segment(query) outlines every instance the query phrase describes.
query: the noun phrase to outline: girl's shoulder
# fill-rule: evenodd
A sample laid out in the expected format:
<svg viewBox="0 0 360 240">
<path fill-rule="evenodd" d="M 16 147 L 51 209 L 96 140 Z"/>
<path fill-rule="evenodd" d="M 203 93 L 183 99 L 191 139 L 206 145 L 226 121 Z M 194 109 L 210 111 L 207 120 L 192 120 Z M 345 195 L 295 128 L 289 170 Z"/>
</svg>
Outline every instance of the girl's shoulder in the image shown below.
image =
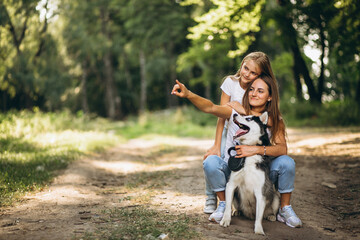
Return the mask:
<svg viewBox="0 0 360 240">
<path fill-rule="evenodd" d="M 223 78 L 223 83 L 231 82 L 235 81 L 233 77 L 230 75 Z"/>
<path fill-rule="evenodd" d="M 226 77 L 225 76 L 224 82 L 223 80 L 222 86 L 226 86 L 230 88 L 236 88 L 237 86 L 238 84 L 239 86 L 239 80 L 235 77 L 231 75 L 230 75 Z"/>
<path fill-rule="evenodd" d="M 229 75 L 224 79 L 227 80 L 227 79 L 232 81 L 235 82 L 239 82 L 240 79 L 238 79 L 240 78 L 235 75 Z"/>
</svg>

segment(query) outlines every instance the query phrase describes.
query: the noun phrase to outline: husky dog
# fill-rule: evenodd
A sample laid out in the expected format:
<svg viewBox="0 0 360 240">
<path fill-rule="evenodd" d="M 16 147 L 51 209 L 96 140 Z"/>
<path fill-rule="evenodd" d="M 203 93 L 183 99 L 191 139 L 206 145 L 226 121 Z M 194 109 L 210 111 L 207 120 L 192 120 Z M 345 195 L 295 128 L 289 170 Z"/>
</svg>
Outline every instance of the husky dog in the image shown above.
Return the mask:
<svg viewBox="0 0 360 240">
<path fill-rule="evenodd" d="M 232 203 L 236 211 L 241 211 L 247 217 L 251 219 L 255 219 L 254 233 L 265 235 L 262 225 L 262 219 L 266 218 L 271 221 L 275 221 L 277 212 L 279 207 L 279 197 L 269 177 L 269 172 L 270 158 L 259 155 L 255 155 L 241 159 L 230 157 L 229 162 L 229 168 L 231 162 L 238 161 L 237 168 L 232 168 L 231 174 L 228 182 L 226 186 L 226 206 L 223 218 L 220 223 L 221 226 L 228 227 L 231 221 Z M 242 145 L 251 145 L 266 146 L 271 144 L 266 130 L 266 126 L 268 119 L 268 115 L 266 111 L 260 117 L 254 116 L 243 116 L 235 114 L 232 121 L 241 129 L 236 132 L 234 139 L 240 141 Z M 229 154 L 235 147 L 229 149 Z"/>
</svg>

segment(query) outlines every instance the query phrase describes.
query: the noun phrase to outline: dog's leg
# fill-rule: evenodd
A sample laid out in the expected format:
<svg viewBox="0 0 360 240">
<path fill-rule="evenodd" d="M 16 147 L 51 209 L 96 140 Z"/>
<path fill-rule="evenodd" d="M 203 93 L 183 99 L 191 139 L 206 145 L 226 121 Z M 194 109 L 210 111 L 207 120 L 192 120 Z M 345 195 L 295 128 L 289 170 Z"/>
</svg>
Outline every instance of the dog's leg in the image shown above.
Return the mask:
<svg viewBox="0 0 360 240">
<path fill-rule="evenodd" d="M 234 194 L 233 201 L 232 203 L 233 207 L 232 216 L 240 216 L 241 214 L 240 205 L 241 199 L 239 195 L 239 189 L 235 189 Z"/>
<path fill-rule="evenodd" d="M 262 219 L 263 219 L 266 202 L 266 200 L 261 191 L 261 190 L 255 192 L 256 204 L 256 211 L 255 226 L 254 231 L 256 234 L 260 234 L 265 235 L 262 225 Z"/>
<path fill-rule="evenodd" d="M 226 198 L 226 205 L 224 214 L 222 219 L 220 223 L 220 225 L 224 227 L 228 227 L 230 225 L 231 219 L 232 203 L 234 195 L 234 192 L 236 187 L 234 183 L 234 178 L 233 180 L 232 175 L 230 175 L 230 178 L 226 186 L 225 196 Z"/>
<path fill-rule="evenodd" d="M 276 215 L 279 209 L 280 203 L 280 198 L 277 192 L 276 194 L 275 192 L 272 204 L 272 212 L 273 214 L 268 217 L 268 220 L 271 221 L 276 221 Z"/>
</svg>

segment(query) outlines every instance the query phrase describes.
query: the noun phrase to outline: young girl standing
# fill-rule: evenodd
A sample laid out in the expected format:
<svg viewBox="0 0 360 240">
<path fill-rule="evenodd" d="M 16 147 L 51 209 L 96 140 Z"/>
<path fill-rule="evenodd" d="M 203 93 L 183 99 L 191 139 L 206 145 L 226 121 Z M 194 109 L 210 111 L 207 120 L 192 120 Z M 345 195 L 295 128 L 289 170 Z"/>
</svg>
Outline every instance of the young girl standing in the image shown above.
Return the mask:
<svg viewBox="0 0 360 240">
<path fill-rule="evenodd" d="M 221 87 L 222 91 L 220 105 L 224 105 L 235 100 L 242 104 L 242 99 L 249 83 L 256 79 L 261 74 L 266 74 L 276 81 L 272 70 L 268 56 L 262 52 L 252 52 L 244 57 L 239 69 L 236 74 L 226 77 Z M 224 159 L 224 148 L 226 140 L 228 122 L 222 118 L 218 118 L 214 145 L 209 149 L 204 156 L 204 160 L 207 162 L 214 162 L 212 155 L 218 156 Z M 210 214 L 216 210 L 218 196 L 221 201 L 222 197 L 218 195 L 222 195 L 221 191 L 217 194 L 210 188 L 208 179 L 205 179 L 206 185 L 206 193 L 207 197 L 205 203 L 204 212 Z"/>
</svg>

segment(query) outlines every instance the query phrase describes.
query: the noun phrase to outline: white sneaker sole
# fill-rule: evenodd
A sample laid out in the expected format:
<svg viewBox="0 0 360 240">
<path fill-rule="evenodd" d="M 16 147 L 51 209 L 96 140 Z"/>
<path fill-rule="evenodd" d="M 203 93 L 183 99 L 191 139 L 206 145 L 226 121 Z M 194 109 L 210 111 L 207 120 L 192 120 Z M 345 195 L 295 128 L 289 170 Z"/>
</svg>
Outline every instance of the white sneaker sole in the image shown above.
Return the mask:
<svg viewBox="0 0 360 240">
<path fill-rule="evenodd" d="M 219 223 L 221 222 L 221 218 L 219 221 L 214 218 L 209 218 L 209 221 Z"/>
<path fill-rule="evenodd" d="M 278 213 L 277 216 L 277 220 L 280 222 L 284 223 L 288 226 L 294 228 L 298 228 L 302 226 L 302 225 L 295 226 L 285 221 L 287 220 L 284 218 Z"/>
</svg>

